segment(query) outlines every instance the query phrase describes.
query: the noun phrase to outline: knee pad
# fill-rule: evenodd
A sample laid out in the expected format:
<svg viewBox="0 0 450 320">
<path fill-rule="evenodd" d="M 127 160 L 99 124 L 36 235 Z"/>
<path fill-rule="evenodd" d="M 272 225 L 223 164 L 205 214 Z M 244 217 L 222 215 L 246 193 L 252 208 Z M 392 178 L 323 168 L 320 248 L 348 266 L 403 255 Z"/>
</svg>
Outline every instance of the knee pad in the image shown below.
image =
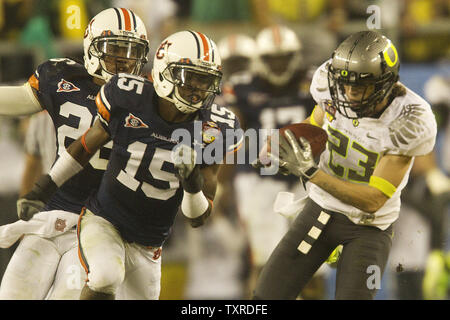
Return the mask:
<svg viewBox="0 0 450 320">
<path fill-rule="evenodd" d="M 88 281 L 87 283 L 88 287 L 94 291 L 99 292 L 110 294 L 115 294 L 117 289 L 122 283 L 125 277 L 125 269 L 123 261 L 119 261 L 115 266 L 106 265 L 101 268 L 94 269 L 90 269 L 88 276 Z"/>
</svg>

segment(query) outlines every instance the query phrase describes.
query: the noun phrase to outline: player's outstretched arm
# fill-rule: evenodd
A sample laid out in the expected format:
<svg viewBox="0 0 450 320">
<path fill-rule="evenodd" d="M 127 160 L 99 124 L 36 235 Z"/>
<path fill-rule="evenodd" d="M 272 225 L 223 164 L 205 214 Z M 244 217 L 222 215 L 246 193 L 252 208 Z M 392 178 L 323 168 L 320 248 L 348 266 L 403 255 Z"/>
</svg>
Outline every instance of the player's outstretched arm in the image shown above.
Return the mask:
<svg viewBox="0 0 450 320">
<path fill-rule="evenodd" d="M 7 116 L 15 116 L 30 115 L 38 112 L 42 110 L 42 108 L 32 88 L 28 82 L 21 86 L 0 86 L 0 115 Z"/>
<path fill-rule="evenodd" d="M 395 193 L 396 189 L 400 184 L 404 176 L 407 172 L 412 160 L 410 156 L 394 155 L 385 155 L 380 160 L 371 177 L 368 185 L 361 185 L 341 180 L 322 171 L 318 170 L 316 175 L 309 180 L 328 192 L 340 200 L 346 203 L 354 206 L 368 213 L 373 213 L 380 209 L 389 198 Z"/>
<path fill-rule="evenodd" d="M 98 120 L 86 133 L 71 144 L 60 156 L 53 166 L 49 174 L 44 175 L 36 182 L 31 191 L 18 200 L 17 205 L 18 215 L 20 219 L 25 220 L 31 219 L 33 215 L 40 211 L 58 188 L 65 182 L 82 170 L 99 148 L 103 146 L 106 142 L 110 140 L 110 136 L 103 127 Z"/>
<path fill-rule="evenodd" d="M 340 179 L 325 172 L 319 169 L 314 160 L 309 142 L 305 139 L 296 140 L 294 135 L 288 130 L 285 131 L 287 143 L 283 138 L 280 144 L 280 153 L 278 161 L 281 168 L 305 180 L 315 184 L 343 202 L 353 206 L 368 213 L 373 213 L 379 210 L 384 204 L 395 192 L 409 168 L 411 163 L 412 158 L 408 156 L 398 155 L 386 155 L 381 158 L 370 179 L 368 185 L 357 184 Z"/>
</svg>

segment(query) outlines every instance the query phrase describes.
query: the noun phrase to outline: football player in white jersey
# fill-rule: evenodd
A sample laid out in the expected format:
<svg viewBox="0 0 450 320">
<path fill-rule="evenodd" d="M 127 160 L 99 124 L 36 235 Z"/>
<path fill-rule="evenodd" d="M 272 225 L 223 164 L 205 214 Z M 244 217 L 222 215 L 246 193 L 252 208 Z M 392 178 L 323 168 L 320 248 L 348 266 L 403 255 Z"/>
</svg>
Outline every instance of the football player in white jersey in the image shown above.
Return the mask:
<svg viewBox="0 0 450 320">
<path fill-rule="evenodd" d="M 285 138 L 280 137 L 280 166 L 292 174 L 308 182 L 309 200 L 273 253 L 264 268 L 258 280 L 254 295 L 255 299 L 294 299 L 319 267 L 337 245 L 344 245 L 338 262 L 335 299 L 373 299 L 381 283 L 381 278 L 388 258 L 393 236 L 392 224 L 399 216 L 401 191 L 406 185 L 415 156 L 429 154 L 433 149 L 436 137 L 436 121 L 429 105 L 426 101 L 399 82 L 399 55 L 393 43 L 383 35 L 373 31 L 361 31 L 350 36 L 340 44 L 331 57 L 315 73 L 310 89 L 317 105 L 310 117 L 305 120 L 328 131 L 328 146 L 321 156 L 318 165 L 314 162 L 309 143 L 301 137 L 298 142 L 290 131 Z"/>
</svg>

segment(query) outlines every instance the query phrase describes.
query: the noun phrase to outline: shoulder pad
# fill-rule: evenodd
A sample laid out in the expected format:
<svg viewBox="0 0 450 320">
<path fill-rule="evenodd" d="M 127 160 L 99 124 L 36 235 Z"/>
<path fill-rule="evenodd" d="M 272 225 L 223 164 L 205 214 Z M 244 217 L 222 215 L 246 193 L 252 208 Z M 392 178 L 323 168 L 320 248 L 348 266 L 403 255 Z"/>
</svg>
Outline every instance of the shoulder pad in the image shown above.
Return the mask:
<svg viewBox="0 0 450 320">
<path fill-rule="evenodd" d="M 142 102 L 142 98 L 148 90 L 152 88 L 152 83 L 148 80 L 142 77 L 129 74 L 119 73 L 121 74 L 114 75 L 104 86 L 102 90 L 104 97 L 108 102 L 112 108 L 117 107 L 133 110 L 141 107 Z"/>
<path fill-rule="evenodd" d="M 421 104 L 408 104 L 403 106 L 401 111 L 397 118 L 390 123 L 389 128 L 389 136 L 393 146 L 402 154 L 412 156 L 422 155 L 430 152 L 434 146 L 436 135 L 436 121 L 430 108 Z"/>
<path fill-rule="evenodd" d="M 328 73 L 327 69 L 329 61 L 324 62 L 314 73 L 311 83 L 310 88 L 310 92 L 315 101 L 318 102 L 325 98 L 329 99 L 328 77 Z"/>
<path fill-rule="evenodd" d="M 216 123 L 222 130 L 229 129 L 240 129 L 239 122 L 234 112 L 224 106 L 219 106 L 218 104 L 214 103 L 209 111 L 205 116 L 204 120 L 208 121 L 212 121 Z"/>
<path fill-rule="evenodd" d="M 243 142 L 243 131 L 241 130 L 239 120 L 232 111 L 225 107 L 213 104 L 211 108 L 207 113 L 203 113 L 202 117 L 203 125 L 202 129 L 203 135 L 203 142 L 207 144 L 214 142 L 215 143 L 222 142 L 223 153 L 224 157 L 228 153 L 239 149 Z M 214 135 L 209 134 L 213 128 L 212 132 L 220 132 L 223 139 L 219 140 L 213 140 Z"/>
<path fill-rule="evenodd" d="M 36 75 L 39 80 L 43 79 L 46 80 L 50 80 L 50 79 L 62 76 L 68 73 L 86 73 L 84 66 L 70 59 L 66 58 L 56 58 L 54 59 L 50 59 L 38 66 L 36 71 Z"/>
</svg>

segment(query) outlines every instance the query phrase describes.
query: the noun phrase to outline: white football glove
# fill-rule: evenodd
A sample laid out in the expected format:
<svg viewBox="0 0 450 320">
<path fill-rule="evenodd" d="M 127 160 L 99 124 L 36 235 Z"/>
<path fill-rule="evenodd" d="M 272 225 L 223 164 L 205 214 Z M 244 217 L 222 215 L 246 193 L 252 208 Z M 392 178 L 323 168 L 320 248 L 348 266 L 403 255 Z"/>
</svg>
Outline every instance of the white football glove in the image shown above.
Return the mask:
<svg viewBox="0 0 450 320">
<path fill-rule="evenodd" d="M 177 175 L 180 180 L 185 191 L 191 193 L 196 193 L 202 190 L 203 185 L 204 181 L 203 176 L 200 171 L 200 167 L 196 163 L 196 159 L 197 155 L 195 150 L 190 147 L 186 145 L 181 144 L 172 149 L 172 159 L 174 164 L 177 171 Z"/>
<path fill-rule="evenodd" d="M 286 139 L 280 134 L 280 139 L 279 158 L 271 154 L 271 158 L 274 161 L 278 161 L 280 168 L 286 170 L 288 173 L 293 174 L 305 180 L 309 180 L 314 176 L 318 169 L 317 165 L 314 160 L 310 144 L 307 139 L 300 137 L 298 142 L 291 130 L 286 130 L 285 133 Z"/>
</svg>

